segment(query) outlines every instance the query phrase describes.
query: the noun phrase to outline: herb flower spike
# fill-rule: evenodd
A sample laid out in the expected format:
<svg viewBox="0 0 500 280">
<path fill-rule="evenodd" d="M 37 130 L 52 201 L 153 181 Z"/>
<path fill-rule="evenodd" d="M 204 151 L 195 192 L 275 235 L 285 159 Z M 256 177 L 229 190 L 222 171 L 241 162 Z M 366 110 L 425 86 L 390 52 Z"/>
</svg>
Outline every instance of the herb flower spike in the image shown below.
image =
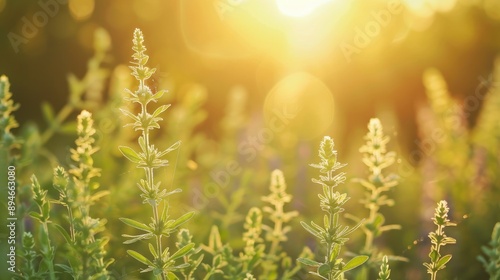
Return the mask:
<svg viewBox="0 0 500 280">
<path fill-rule="evenodd" d="M 121 108 L 122 113 L 134 121 L 127 126 L 132 126 L 136 131 L 142 132 L 138 140 L 140 151 L 138 152 L 130 147 L 124 146 L 119 147 L 122 154 L 139 168 L 143 169 L 145 173 L 145 178 L 139 180 L 138 185 L 143 203 L 151 205 L 152 213 L 151 223 L 147 224 L 129 218 L 119 218 L 122 222 L 140 231 L 140 234 L 132 235 L 122 235 L 130 239 L 123 243 L 129 244 L 146 239 L 154 239 L 154 243 L 147 244 L 153 258 L 149 259 L 137 251 L 127 250 L 128 254 L 146 266 L 141 272 L 152 272 L 157 278 L 164 279 L 174 278 L 174 273 L 188 267 L 189 263 L 185 261 L 181 264 L 177 264 L 177 260 L 181 259 L 193 250 L 194 243 L 187 244 L 174 253 L 171 253 L 170 248 L 164 245 L 164 238 L 169 236 L 183 224 L 193 217 L 194 212 L 189 212 L 176 219 L 169 219 L 169 205 L 165 198 L 182 190 L 176 189 L 168 192 L 164 189 L 160 189 L 161 183 L 154 178 L 154 170 L 168 165 L 168 161 L 162 157 L 180 146 L 180 140 L 161 152 L 151 143 L 150 130 L 161 128 L 159 123 L 162 119 L 159 115 L 168 109 L 169 105 L 162 105 L 155 109 L 153 113 L 149 113 L 148 104 L 157 102 L 166 91 L 159 91 L 154 93 L 145 83 L 157 69 L 146 67 L 149 58 L 145 53 L 146 49 L 142 32 L 137 28 L 134 33 L 133 44 L 133 50 L 132 75 L 138 80 L 139 84 L 136 91 L 126 90 L 130 96 L 124 99 L 140 105 L 140 112 L 136 114 Z"/>
<path fill-rule="evenodd" d="M 344 272 L 351 270 L 363 264 L 369 258 L 366 256 L 356 256 L 346 263 L 340 258 L 341 247 L 350 239 L 346 237 L 359 227 L 361 222 L 351 228 L 347 226 L 342 226 L 339 221 L 340 213 L 344 211 L 343 206 L 350 198 L 344 193 L 340 193 L 334 190 L 339 184 L 344 183 L 346 179 L 345 172 L 341 172 L 335 175 L 334 172 L 347 165 L 337 162 L 337 152 L 334 148 L 334 143 L 332 138 L 326 136 L 321 143 L 319 150 L 320 163 L 316 164 L 311 164 L 311 166 L 320 170 L 319 179 L 312 179 L 313 182 L 322 186 L 323 190 L 323 194 L 319 194 L 321 208 L 325 213 L 323 220 L 323 227 L 312 221 L 310 225 L 302 221 L 301 224 L 307 231 L 319 239 L 321 245 L 325 247 L 326 254 L 322 263 L 314 260 L 306 258 L 299 258 L 298 261 L 306 265 L 317 268 L 316 272 L 310 272 L 322 279 L 333 280 L 344 279 Z"/>
<path fill-rule="evenodd" d="M 429 254 L 431 261 L 430 263 L 424 263 L 428 273 L 431 274 L 431 280 L 435 280 L 438 271 L 444 269 L 447 263 L 451 260 L 452 256 L 451 254 L 441 256 L 440 252 L 440 248 L 448 244 L 455 244 L 456 240 L 453 238 L 446 235 L 443 229 L 448 226 L 456 226 L 456 223 L 451 223 L 448 217 L 448 213 L 449 209 L 446 200 L 441 200 L 438 204 L 435 210 L 435 214 L 432 219 L 434 223 L 437 227 L 436 231 L 429 233 L 429 237 L 432 243 L 431 250 Z"/>
</svg>

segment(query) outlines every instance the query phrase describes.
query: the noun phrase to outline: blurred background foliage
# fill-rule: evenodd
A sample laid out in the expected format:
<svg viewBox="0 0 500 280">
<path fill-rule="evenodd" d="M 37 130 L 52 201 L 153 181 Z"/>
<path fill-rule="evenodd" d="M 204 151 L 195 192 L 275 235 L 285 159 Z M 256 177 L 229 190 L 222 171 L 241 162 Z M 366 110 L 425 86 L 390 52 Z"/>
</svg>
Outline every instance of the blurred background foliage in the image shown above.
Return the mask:
<svg viewBox="0 0 500 280">
<path fill-rule="evenodd" d="M 293 230 L 285 247 L 290 256 L 297 256 L 303 248 L 292 244 L 315 244 L 297 223 L 305 217 L 320 217 L 315 202 L 317 190 L 309 180 L 315 174 L 307 164 L 317 161 L 315 149 L 323 135 L 332 136 L 350 178 L 367 176 L 359 153 L 370 117 L 379 117 L 392 140 L 389 146 L 398 153 L 398 165 L 391 171 L 401 176 L 401 183 L 390 194 L 397 204 L 384 214 L 388 222 L 402 225 L 402 230 L 387 233 L 380 245 L 394 254 L 410 259 L 408 263 L 390 264 L 395 279 L 420 279 L 423 275 L 422 262 L 426 261 L 429 244 L 426 234 L 433 226 L 430 222 L 436 201 L 449 199 L 452 220 L 459 224 L 450 231 L 459 244 L 449 249 L 454 255 L 447 271 L 449 278 L 474 279 L 486 277 L 480 263 L 475 259 L 489 239 L 494 223 L 500 220 L 500 157 L 500 65 L 495 69 L 495 58 L 500 49 L 500 2 L 493 0 L 400 0 L 355 1 L 181 0 L 171 1 L 149 0 L 54 0 L 28 1 L 0 0 L 0 73 L 9 77 L 14 100 L 22 106 L 14 113 L 21 127 L 12 131 L 23 141 L 16 163 L 21 174 L 19 199 L 28 207 L 29 176 L 35 172 L 43 185 L 50 186 L 53 166 L 69 163 L 69 148 L 75 137 L 75 117 L 82 108 L 93 112 L 98 132 L 97 164 L 102 170 L 101 187 L 110 190 L 112 194 L 99 202 L 101 213 L 95 214 L 108 220 L 107 228 L 111 239 L 108 251 L 117 261 L 110 267 L 116 275 L 138 275 L 134 263 L 126 254 L 120 235 L 129 231 L 117 218 L 144 216 L 133 179 L 138 171 L 122 158 L 117 148 L 135 138 L 134 132 L 122 126 L 125 122 L 116 108 L 129 106 L 122 101 L 124 87 L 132 88 L 128 67 L 133 29 L 139 26 L 144 32 L 152 66 L 158 69 L 150 87 L 170 90 L 161 100 L 172 105 L 155 136 L 162 148 L 182 139 L 183 145 L 170 160 L 170 166 L 160 177 L 166 188 L 181 187 L 183 198 L 172 211 L 196 210 L 200 212 L 189 226 L 196 242 L 205 243 L 212 224 L 219 224 L 222 238 L 237 249 L 243 249 L 242 226 L 248 208 L 262 205 L 261 196 L 266 195 L 271 171 L 276 168 L 282 169 L 293 197 L 291 209 L 300 211 L 301 218 L 292 223 Z M 360 218 L 368 212 L 357 201 L 363 197 L 362 188 L 350 182 L 346 190 L 353 198 L 346 209 Z M 361 245 L 362 235 L 353 238 Z"/>
</svg>

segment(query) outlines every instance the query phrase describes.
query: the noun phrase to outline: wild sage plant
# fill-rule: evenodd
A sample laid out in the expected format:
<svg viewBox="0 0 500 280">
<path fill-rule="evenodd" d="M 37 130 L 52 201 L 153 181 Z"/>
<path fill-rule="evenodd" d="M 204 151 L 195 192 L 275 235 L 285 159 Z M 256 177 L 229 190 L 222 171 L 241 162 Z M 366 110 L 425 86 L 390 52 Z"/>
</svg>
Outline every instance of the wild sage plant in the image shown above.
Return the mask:
<svg viewBox="0 0 500 280">
<path fill-rule="evenodd" d="M 124 146 L 119 147 L 122 154 L 139 168 L 144 169 L 145 179 L 140 179 L 137 185 L 141 191 L 142 202 L 151 206 L 152 214 L 151 223 L 148 224 L 128 218 L 119 218 L 122 222 L 145 233 L 133 235 L 124 234 L 123 237 L 131 238 L 123 243 L 128 244 L 143 240 L 153 239 L 153 243 L 147 243 L 152 257 L 148 258 L 141 253 L 129 249 L 127 253 L 146 266 L 141 272 L 152 272 L 157 278 L 166 279 L 176 279 L 174 272 L 189 267 L 188 263 L 177 264 L 177 260 L 181 259 L 193 249 L 195 243 L 188 243 L 174 253 L 164 244 L 165 238 L 169 236 L 183 224 L 193 217 L 194 212 L 189 212 L 176 219 L 170 219 L 169 212 L 169 205 L 166 198 L 171 195 L 182 191 L 179 188 L 168 192 L 160 187 L 162 182 L 155 180 L 155 169 L 168 166 L 168 160 L 164 159 L 165 155 L 179 147 L 180 141 L 175 143 L 165 150 L 161 151 L 152 144 L 150 130 L 161 128 L 159 123 L 162 119 L 159 115 L 168 109 L 169 105 L 161 105 L 150 114 L 147 106 L 151 103 L 156 103 L 165 92 L 163 90 L 153 93 L 151 89 L 146 85 L 146 81 L 151 78 L 156 69 L 146 66 L 149 56 L 145 54 L 146 49 L 142 32 L 138 29 L 134 30 L 133 51 L 132 74 L 139 83 L 138 88 L 134 91 L 126 90 L 130 96 L 125 99 L 140 106 L 140 111 L 136 114 L 121 108 L 122 113 L 134 121 L 128 125 L 133 127 L 135 131 L 140 131 L 142 135 L 138 137 L 139 152 L 130 147 Z"/>
<path fill-rule="evenodd" d="M 368 256 L 356 256 L 346 263 L 343 260 L 340 256 L 341 249 L 348 240 L 347 236 L 361 226 L 362 221 L 353 227 L 340 225 L 340 215 L 344 210 L 343 205 L 350 199 L 346 193 L 341 193 L 334 190 L 338 186 L 346 181 L 345 172 L 333 173 L 346 165 L 337 161 L 337 152 L 334 147 L 334 140 L 326 135 L 320 145 L 319 152 L 319 156 L 321 160 L 318 164 L 311 164 L 312 167 L 319 169 L 320 172 L 319 179 L 315 178 L 311 180 L 322 187 L 323 193 L 318 195 L 320 199 L 320 207 L 325 213 L 323 220 L 323 226 L 318 225 L 313 221 L 310 225 L 302 221 L 301 224 L 306 230 L 320 240 L 320 244 L 324 248 L 326 253 L 321 262 L 306 258 L 299 258 L 298 261 L 306 265 L 316 268 L 316 271 L 311 273 L 323 279 L 331 280 L 344 279 L 344 273 L 361 265 L 368 260 Z"/>
<path fill-rule="evenodd" d="M 10 89 L 10 85 L 8 77 L 1 74 L 0 79 L 0 171 L 0 192 L 2 195 L 0 198 L 0 207 L 2 207 L 2 211 L 0 211 L 0 220 L 7 221 L 9 213 L 9 203 L 16 203 L 16 195 L 12 195 L 18 190 L 12 189 L 12 184 L 16 185 L 16 182 L 8 180 L 8 173 L 18 173 L 16 161 L 17 160 L 13 153 L 14 149 L 21 147 L 20 142 L 11 131 L 19 126 L 13 113 L 19 108 L 19 105 L 14 102 Z M 0 267 L 6 267 L 9 260 L 8 254 L 10 249 L 7 245 L 7 231 L 1 231 L 0 236 L 5 237 L 5 241 L 0 248 L 0 261 L 5 265 Z"/>
<path fill-rule="evenodd" d="M 478 256 L 478 260 L 482 263 L 484 268 L 489 275 L 491 280 L 500 280 L 500 221 L 494 225 L 491 237 L 491 241 L 489 242 L 489 246 L 483 246 L 482 250 L 485 256 Z"/>
<path fill-rule="evenodd" d="M 31 180 L 32 184 L 33 200 L 38 207 L 38 212 L 33 211 L 29 215 L 40 222 L 41 226 L 39 230 L 39 239 L 40 253 L 42 260 L 42 264 L 45 269 L 40 271 L 40 274 L 43 275 L 52 280 L 56 279 L 56 274 L 54 264 L 55 251 L 54 247 L 51 243 L 48 226 L 50 217 L 50 204 L 47 195 L 47 190 L 42 189 L 35 175 L 32 175 Z M 28 271 L 20 271 L 19 276 L 25 279 L 27 275 L 32 273 L 31 269 Z M 24 250 L 30 250 L 33 246 L 28 241 Z M 25 268 L 29 268 L 29 266 L 25 266 Z"/>
<path fill-rule="evenodd" d="M 221 238 L 218 227 L 214 226 L 210 234 L 208 245 L 202 245 L 203 249 L 212 256 L 212 265 L 203 264 L 207 273 L 204 279 L 291 279 L 301 270 L 301 266 L 293 266 L 291 259 L 281 248 L 281 243 L 288 240 L 287 235 L 292 229 L 286 224 L 299 214 L 295 211 L 286 212 L 283 206 L 291 201 L 292 196 L 286 192 L 286 186 L 283 174 L 280 170 L 274 170 L 271 175 L 270 194 L 262 197 L 263 201 L 271 204 L 262 208 L 252 207 L 245 218 L 244 227 L 245 231 L 242 238 L 245 245 L 238 258 L 232 254 L 232 248 L 227 244 L 223 244 Z M 268 214 L 268 219 L 272 222 L 273 226 L 264 223 L 264 214 Z M 305 249 L 300 256 L 309 257 L 313 254 Z"/>
<path fill-rule="evenodd" d="M 395 152 L 387 151 L 387 145 L 390 139 L 389 136 L 385 135 L 380 120 L 376 118 L 372 118 L 369 122 L 368 127 L 368 132 L 365 137 L 366 142 L 359 150 L 363 155 L 362 162 L 367 166 L 370 173 L 367 179 L 361 178 L 353 179 L 358 182 L 365 188 L 365 197 L 360 201 L 369 211 L 368 217 L 360 227 L 363 231 L 365 235 L 365 240 L 364 245 L 360 253 L 370 256 L 369 264 L 374 270 L 382 260 L 383 254 L 380 250 L 374 243 L 375 238 L 379 237 L 383 233 L 387 231 L 401 228 L 400 225 L 385 225 L 385 216 L 379 212 L 380 208 L 384 206 L 394 206 L 394 200 L 388 197 L 385 193 L 389 191 L 398 184 L 398 176 L 394 174 L 384 174 L 384 170 L 394 164 L 396 157 Z M 360 219 L 351 215 L 346 216 L 360 223 Z M 407 260 L 401 257 L 390 256 L 391 259 Z M 368 273 L 364 267 L 362 273 L 367 279 Z"/>
<path fill-rule="evenodd" d="M 59 223 L 54 223 L 50 218 L 50 202 L 47 196 L 47 190 L 42 189 L 35 175 L 32 176 L 33 201 L 37 204 L 39 211 L 30 213 L 31 217 L 41 222 L 40 237 L 39 241 L 42 259 L 50 279 L 55 279 L 55 266 L 59 267 L 74 279 L 110 279 L 108 267 L 114 260 L 105 260 L 106 251 L 105 247 L 109 239 L 105 237 L 98 237 L 99 233 L 104 232 L 106 220 L 91 217 L 90 208 L 98 199 L 106 195 L 107 191 L 96 191 L 100 185 L 94 179 L 100 176 L 100 169 L 94 167 L 92 155 L 99 149 L 94 146 L 94 135 L 96 131 L 93 126 L 93 120 L 90 113 L 84 109 L 77 118 L 77 133 L 76 148 L 71 149 L 71 158 L 74 163 L 68 171 L 59 166 L 54 171 L 53 187 L 59 192 L 59 199 L 52 202 L 63 205 L 68 211 L 66 219 L 69 226 L 68 231 Z M 65 258 L 70 264 L 54 264 L 55 250 L 49 235 L 49 224 L 59 230 L 67 243 L 68 252 Z M 20 274 L 24 276 L 25 271 Z"/>
<path fill-rule="evenodd" d="M 244 228 L 246 230 L 243 235 L 243 240 L 245 244 L 243 251 L 237 257 L 233 253 L 233 249 L 229 243 L 222 243 L 222 239 L 217 226 L 213 225 L 209 237 L 208 245 L 202 245 L 203 250 L 207 253 L 212 256 L 212 264 L 202 264 L 206 272 L 204 280 L 213 279 L 253 279 L 253 271 L 259 264 L 263 255 L 263 251 L 265 247 L 263 243 L 263 239 L 260 237 L 262 229 L 262 211 L 258 208 L 253 206 L 249 211 L 245 219 Z"/>
<path fill-rule="evenodd" d="M 424 263 L 424 265 L 427 269 L 427 271 L 431 276 L 431 280 L 437 279 L 437 272 L 445 268 L 447 263 L 451 260 L 452 256 L 451 254 L 441 256 L 440 250 L 443 246 L 456 243 L 455 239 L 446 235 L 443 229 L 448 226 L 456 226 L 456 224 L 450 222 L 448 218 L 448 214 L 449 210 L 447 202 L 445 200 L 441 200 L 438 204 L 435 210 L 435 214 L 432 219 L 434 223 L 437 227 L 436 231 L 429 233 L 429 237 L 432 243 L 431 250 L 429 254 L 431 261 L 430 263 Z"/>
<path fill-rule="evenodd" d="M 18 110 L 19 104 L 14 103 L 10 89 L 10 84 L 8 78 L 3 75 L 0 78 L 0 147 L 1 153 L 6 152 L 12 148 L 18 145 L 18 143 L 15 138 L 11 131 L 11 129 L 17 128 L 19 125 L 16 120 L 13 114 L 14 111 Z"/>
<path fill-rule="evenodd" d="M 370 174 L 367 179 L 356 179 L 362 186 L 366 188 L 365 197 L 361 202 L 369 211 L 369 215 L 361 227 L 366 236 L 363 253 L 372 255 L 375 248 L 373 242 L 376 237 L 380 236 L 383 232 L 394 229 L 400 229 L 400 225 L 384 225 L 385 217 L 379 211 L 382 206 L 394 206 L 394 200 L 383 194 L 390 190 L 398 184 L 398 177 L 393 174 L 386 175 L 382 173 L 384 169 L 391 166 L 395 162 L 396 154 L 393 152 L 388 152 L 386 146 L 390 138 L 384 134 L 382 125 L 379 119 L 371 119 L 368 125 L 369 131 L 365 137 L 367 143 L 360 148 L 360 152 L 363 153 L 363 163 L 368 167 Z"/>
<path fill-rule="evenodd" d="M 288 224 L 294 217 L 298 216 L 298 211 L 285 212 L 284 208 L 285 204 L 290 203 L 293 197 L 285 191 L 287 187 L 282 170 L 275 170 L 271 173 L 270 194 L 261 199 L 271 205 L 262 207 L 264 213 L 268 214 L 268 219 L 273 223 L 272 227 L 264 223 L 261 225 L 265 233 L 265 240 L 269 243 L 264 254 L 264 259 L 261 265 L 263 269 L 261 276 L 262 279 L 286 279 L 290 279 L 302 268 L 299 266 L 292 267 L 292 263 L 290 257 L 282 250 L 281 243 L 288 241 L 287 235 L 292 229 Z M 280 261 L 284 273 L 279 277 L 279 266 Z"/>
</svg>

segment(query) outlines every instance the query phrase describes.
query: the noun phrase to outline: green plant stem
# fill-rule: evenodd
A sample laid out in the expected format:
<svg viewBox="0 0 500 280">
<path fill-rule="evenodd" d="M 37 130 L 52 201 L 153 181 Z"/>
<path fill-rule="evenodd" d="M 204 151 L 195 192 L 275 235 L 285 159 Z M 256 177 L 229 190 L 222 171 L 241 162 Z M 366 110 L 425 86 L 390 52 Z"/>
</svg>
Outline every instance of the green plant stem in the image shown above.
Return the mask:
<svg viewBox="0 0 500 280">
<path fill-rule="evenodd" d="M 68 118 L 75 108 L 75 106 L 71 104 L 66 104 L 59 112 L 56 118 L 55 119 L 55 124 L 53 124 L 46 130 L 44 132 L 41 137 L 41 146 L 43 146 L 53 135 L 56 131 L 57 128 Z"/>
<path fill-rule="evenodd" d="M 44 257 L 44 263 L 46 264 L 49 271 L 49 278 L 52 280 L 56 280 L 55 273 L 53 262 L 54 257 L 53 250 L 50 245 L 49 231 L 48 228 L 47 222 L 43 222 L 42 225 L 43 231 L 42 229 L 43 234 L 43 238 L 46 240 L 42 242 L 47 244 L 46 248 L 42 249 L 41 251 Z"/>
</svg>

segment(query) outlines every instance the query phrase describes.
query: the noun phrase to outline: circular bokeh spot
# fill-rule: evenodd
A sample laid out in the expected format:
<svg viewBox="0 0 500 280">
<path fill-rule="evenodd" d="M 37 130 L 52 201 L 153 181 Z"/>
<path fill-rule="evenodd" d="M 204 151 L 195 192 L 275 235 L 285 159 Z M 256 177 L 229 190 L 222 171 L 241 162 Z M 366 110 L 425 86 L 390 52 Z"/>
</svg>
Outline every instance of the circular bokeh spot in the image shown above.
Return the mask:
<svg viewBox="0 0 500 280">
<path fill-rule="evenodd" d="M 277 83 L 270 91 L 265 99 L 264 108 L 264 117 L 266 121 L 266 126 L 271 129 L 275 133 L 283 133 L 290 132 L 305 140 L 317 137 L 324 133 L 333 121 L 334 106 L 334 102 L 332 94 L 326 85 L 316 77 L 306 72 L 297 72 L 286 76 Z"/>
</svg>

